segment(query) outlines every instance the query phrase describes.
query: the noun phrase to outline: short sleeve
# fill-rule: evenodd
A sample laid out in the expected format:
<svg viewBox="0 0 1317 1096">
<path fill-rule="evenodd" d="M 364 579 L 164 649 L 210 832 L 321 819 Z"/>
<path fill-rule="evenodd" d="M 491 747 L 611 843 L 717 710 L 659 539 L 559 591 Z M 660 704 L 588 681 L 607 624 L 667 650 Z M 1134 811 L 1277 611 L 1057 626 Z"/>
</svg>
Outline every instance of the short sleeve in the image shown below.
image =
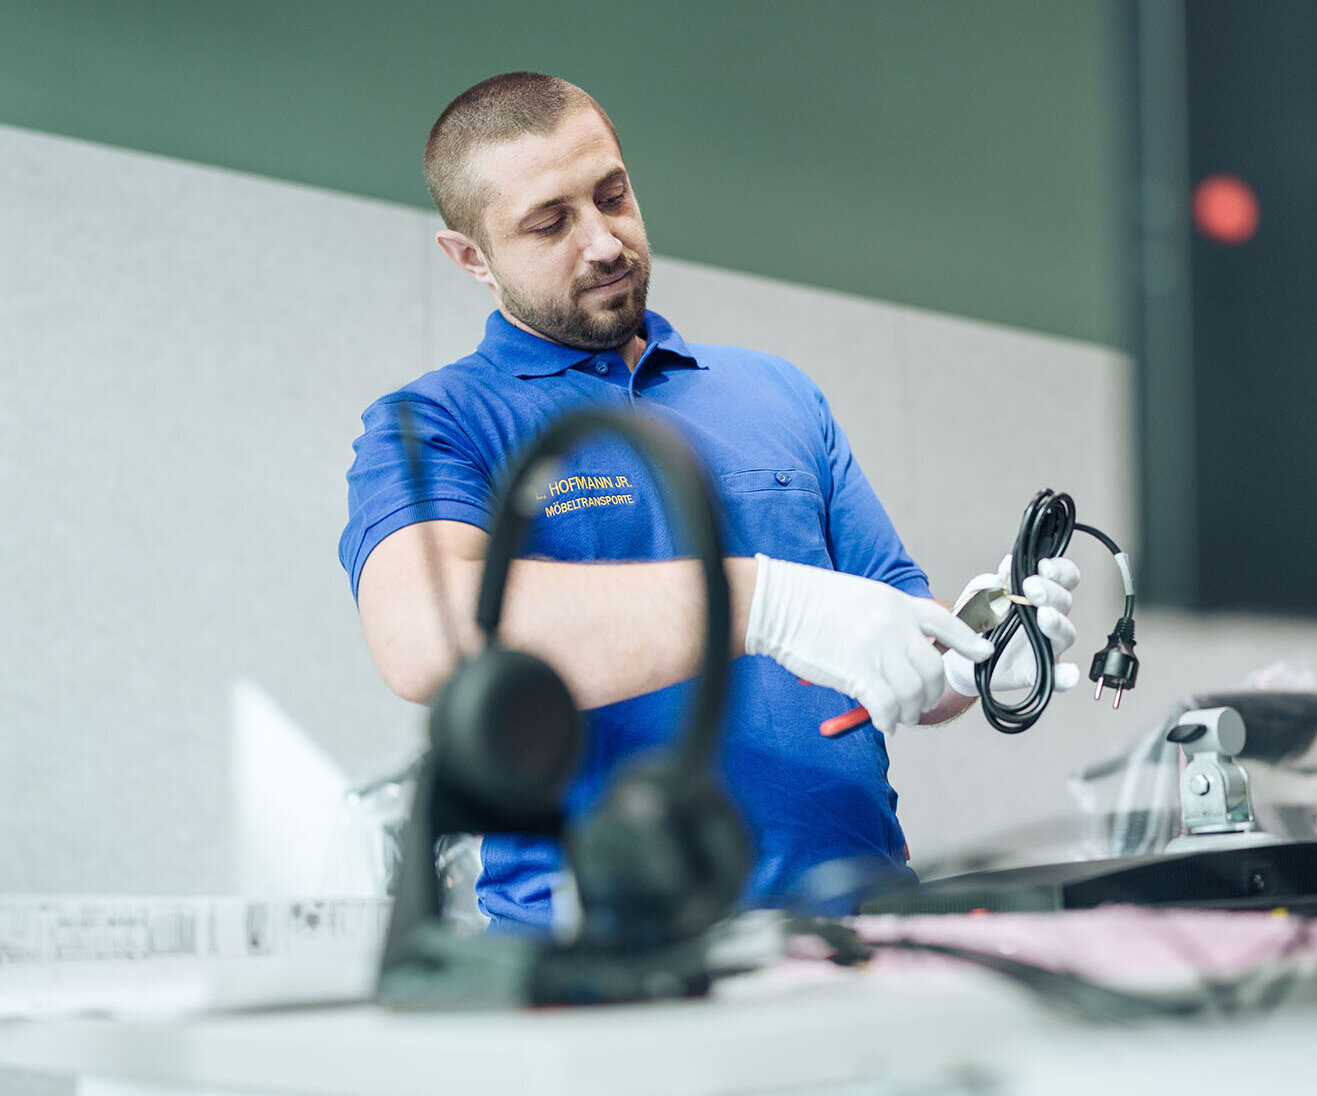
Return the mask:
<svg viewBox="0 0 1317 1096">
<path fill-rule="evenodd" d="M 927 576 L 909 555 L 886 511 L 857 462 L 844 432 L 833 416 L 826 398 L 816 387 L 815 392 L 831 482 L 827 508 L 829 548 L 838 570 L 878 580 L 917 597 L 931 598 Z"/>
<path fill-rule="evenodd" d="M 348 473 L 349 518 L 339 544 L 339 559 L 350 578 L 353 595 L 357 595 L 361 571 L 371 551 L 390 534 L 412 523 L 433 520 L 457 520 L 488 530 L 493 520 L 492 475 L 479 451 L 450 412 L 434 400 L 404 391 L 379 399 L 362 414 L 364 433 L 354 442 L 355 459 Z M 399 406 L 407 405 L 419 444 L 420 469 L 417 475 L 411 473 L 400 426 Z"/>
</svg>

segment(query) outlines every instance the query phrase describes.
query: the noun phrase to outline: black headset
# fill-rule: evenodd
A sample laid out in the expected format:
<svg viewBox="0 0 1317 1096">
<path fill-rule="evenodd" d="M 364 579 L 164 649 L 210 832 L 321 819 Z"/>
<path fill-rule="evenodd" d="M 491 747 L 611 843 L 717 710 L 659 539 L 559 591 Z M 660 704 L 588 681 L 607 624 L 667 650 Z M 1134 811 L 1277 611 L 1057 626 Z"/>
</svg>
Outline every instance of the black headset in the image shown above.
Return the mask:
<svg viewBox="0 0 1317 1096">
<path fill-rule="evenodd" d="M 555 422 L 515 461 L 496 508 L 475 617 L 486 641 L 479 652 L 463 659 L 430 704 L 430 748 L 421 765 L 411 814 L 404 830 L 394 907 L 383 956 L 378 995 L 382 1003 L 402 1007 L 591 1002 L 693 994 L 707 990 L 710 976 L 701 940 L 733 908 L 753 864 L 749 838 L 740 814 L 719 787 L 713 773 L 728 672 L 730 608 L 717 511 L 703 468 L 670 430 L 637 416 L 592 409 L 573 412 Z M 603 432 L 625 440 L 661 483 L 665 501 L 678 511 L 702 565 L 707 608 L 701 669 L 685 730 L 673 750 L 633 761 L 612 781 L 595 807 L 577 821 L 564 820 L 562 798 L 579 765 L 585 725 L 560 677 L 538 657 L 500 645 L 497 634 L 509 566 L 524 542 L 537 507 L 536 488 L 572 446 Z M 550 943 L 520 934 L 463 935 L 444 921 L 433 856 L 436 840 L 451 833 L 512 833 L 561 839 L 578 891 L 582 926 L 570 943 Z M 399 423 L 415 479 L 420 471 L 409 424 Z"/>
</svg>

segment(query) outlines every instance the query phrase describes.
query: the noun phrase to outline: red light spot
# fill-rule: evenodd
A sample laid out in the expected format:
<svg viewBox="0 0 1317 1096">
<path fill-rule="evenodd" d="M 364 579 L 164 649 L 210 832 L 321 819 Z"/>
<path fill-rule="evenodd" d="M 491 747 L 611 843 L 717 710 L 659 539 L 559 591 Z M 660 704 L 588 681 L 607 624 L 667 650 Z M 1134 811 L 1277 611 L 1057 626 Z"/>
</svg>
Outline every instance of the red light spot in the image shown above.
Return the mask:
<svg viewBox="0 0 1317 1096">
<path fill-rule="evenodd" d="M 1256 235 L 1260 219 L 1260 207 L 1254 191 L 1244 180 L 1229 174 L 1215 174 L 1202 179 L 1194 190 L 1192 208 L 1195 225 L 1204 236 L 1219 243 L 1234 245 L 1246 243 Z"/>
</svg>

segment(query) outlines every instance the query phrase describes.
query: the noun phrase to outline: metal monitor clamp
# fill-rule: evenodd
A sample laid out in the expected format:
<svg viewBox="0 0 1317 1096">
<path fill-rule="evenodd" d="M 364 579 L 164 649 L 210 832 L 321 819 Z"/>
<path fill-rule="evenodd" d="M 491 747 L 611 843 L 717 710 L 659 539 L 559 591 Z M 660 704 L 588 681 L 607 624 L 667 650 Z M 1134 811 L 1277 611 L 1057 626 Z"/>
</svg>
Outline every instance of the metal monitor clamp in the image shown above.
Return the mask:
<svg viewBox="0 0 1317 1096">
<path fill-rule="evenodd" d="M 1180 775 L 1180 791 L 1185 833 L 1173 839 L 1165 850 L 1174 853 L 1276 843 L 1275 837 L 1257 829 L 1252 807 L 1247 770 L 1236 759 L 1243 751 L 1247 737 L 1243 719 L 1233 707 L 1187 710 L 1167 734 L 1167 740 L 1179 745 L 1187 761 Z"/>
</svg>

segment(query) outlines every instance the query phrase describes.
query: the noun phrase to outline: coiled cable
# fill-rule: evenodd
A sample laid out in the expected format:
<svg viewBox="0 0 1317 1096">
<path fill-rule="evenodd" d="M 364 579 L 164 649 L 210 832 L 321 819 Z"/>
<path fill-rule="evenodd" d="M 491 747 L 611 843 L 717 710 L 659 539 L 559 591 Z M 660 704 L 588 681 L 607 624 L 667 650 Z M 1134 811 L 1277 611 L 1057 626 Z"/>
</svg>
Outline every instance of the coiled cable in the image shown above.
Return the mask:
<svg viewBox="0 0 1317 1096">
<path fill-rule="evenodd" d="M 1019 596 L 1004 619 L 988 636 L 995 650 L 991 656 L 975 666 L 975 679 L 987 721 L 1001 733 L 1016 734 L 1033 726 L 1050 701 L 1055 687 L 1054 656 L 1051 643 L 1037 623 L 1037 607 L 1023 600 L 1023 581 L 1037 572 L 1039 560 L 1063 556 L 1076 529 L 1097 539 L 1112 552 L 1122 573 L 1126 595 L 1124 614 L 1109 638 L 1107 647 L 1095 656 L 1089 679 L 1099 682 L 1098 695 L 1105 684 L 1117 688 L 1117 705 L 1122 691 L 1133 686 L 1138 664 L 1132 655 L 1134 594 L 1128 558 L 1108 535 L 1091 526 L 1077 523 L 1075 505 L 1071 496 L 1044 488 L 1033 499 L 1024 512 L 1012 552 L 1010 593 Z M 993 672 L 1010 641 L 1021 628 L 1033 652 L 1037 671 L 1031 691 L 1021 700 L 1012 704 L 993 695 L 989 687 Z"/>
</svg>

